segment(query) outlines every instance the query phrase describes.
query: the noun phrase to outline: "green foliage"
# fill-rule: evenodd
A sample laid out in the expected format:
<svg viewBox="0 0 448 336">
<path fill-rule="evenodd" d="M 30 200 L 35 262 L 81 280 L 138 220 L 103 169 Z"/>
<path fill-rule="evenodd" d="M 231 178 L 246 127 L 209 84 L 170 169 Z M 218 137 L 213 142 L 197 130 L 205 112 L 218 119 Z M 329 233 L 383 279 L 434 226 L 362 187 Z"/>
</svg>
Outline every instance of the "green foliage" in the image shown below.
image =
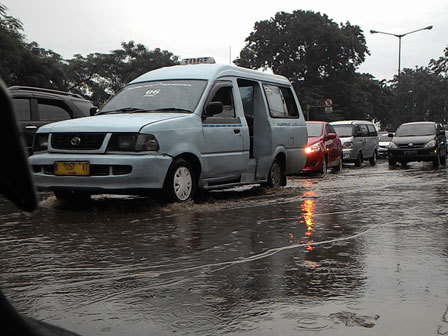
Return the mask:
<svg viewBox="0 0 448 336">
<path fill-rule="evenodd" d="M 69 91 L 82 94 L 98 106 L 102 105 L 110 95 L 114 94 L 122 88 L 129 82 L 144 73 L 162 67 L 177 64 L 178 58 L 168 51 L 162 51 L 158 48 L 151 51 L 141 44 L 136 44 L 132 41 L 122 43 L 122 48 L 115 50 L 107 54 L 96 53 L 85 56 L 75 55 L 73 59 L 67 61 L 66 72 L 66 85 Z"/>
<path fill-rule="evenodd" d="M 372 95 L 363 91 L 366 87 L 380 91 L 379 83 L 369 81 L 355 73 L 357 68 L 369 53 L 363 33 L 359 26 L 352 25 L 348 22 L 344 24 L 337 24 L 325 15 L 308 11 L 297 10 L 292 13 L 278 12 L 274 18 L 256 23 L 253 31 L 246 40 L 246 44 L 235 63 L 241 66 L 257 69 L 261 68 L 265 69 L 270 68 L 276 73 L 286 76 L 293 84 L 302 104 L 319 108 L 327 98 L 332 98 L 335 103 L 333 115 L 326 118 L 365 118 L 374 115 Z"/>
</svg>

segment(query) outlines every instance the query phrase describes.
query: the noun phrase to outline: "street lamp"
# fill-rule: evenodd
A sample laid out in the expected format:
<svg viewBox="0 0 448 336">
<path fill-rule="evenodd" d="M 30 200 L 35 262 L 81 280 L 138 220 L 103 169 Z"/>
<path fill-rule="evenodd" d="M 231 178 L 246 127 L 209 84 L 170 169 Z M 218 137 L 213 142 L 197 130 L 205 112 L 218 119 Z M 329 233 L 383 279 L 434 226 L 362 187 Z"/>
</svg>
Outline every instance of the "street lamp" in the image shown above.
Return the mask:
<svg viewBox="0 0 448 336">
<path fill-rule="evenodd" d="M 400 76 L 401 68 L 401 38 L 407 35 L 423 30 L 430 30 L 434 27 L 432 25 L 412 31 L 402 34 L 396 34 L 385 32 L 374 30 L 370 30 L 370 33 L 373 34 L 382 34 L 391 35 L 399 38 L 399 46 L 398 65 L 398 76 Z"/>
</svg>

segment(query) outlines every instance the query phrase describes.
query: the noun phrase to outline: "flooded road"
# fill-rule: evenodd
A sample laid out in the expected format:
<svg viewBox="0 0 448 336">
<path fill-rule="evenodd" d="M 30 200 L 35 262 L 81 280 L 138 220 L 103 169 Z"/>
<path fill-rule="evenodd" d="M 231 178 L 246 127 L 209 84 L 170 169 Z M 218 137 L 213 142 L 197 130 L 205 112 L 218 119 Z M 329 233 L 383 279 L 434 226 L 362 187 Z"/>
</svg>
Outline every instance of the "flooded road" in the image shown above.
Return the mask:
<svg viewBox="0 0 448 336">
<path fill-rule="evenodd" d="M 33 215 L 19 212 L 5 199 L 0 199 L 0 285 L 6 295 L 20 312 L 84 335 L 416 335 L 448 335 L 448 168 L 433 169 L 431 165 L 418 163 L 392 169 L 383 161 L 374 167 L 346 168 L 339 174 L 330 173 L 326 177 L 304 176 L 288 179 L 288 187 L 277 190 L 266 190 L 256 187 L 210 193 L 203 196 L 199 204 L 160 205 L 152 199 L 131 197 L 96 197 L 87 204 L 61 203 L 49 193 L 42 194 L 40 207 Z"/>
</svg>

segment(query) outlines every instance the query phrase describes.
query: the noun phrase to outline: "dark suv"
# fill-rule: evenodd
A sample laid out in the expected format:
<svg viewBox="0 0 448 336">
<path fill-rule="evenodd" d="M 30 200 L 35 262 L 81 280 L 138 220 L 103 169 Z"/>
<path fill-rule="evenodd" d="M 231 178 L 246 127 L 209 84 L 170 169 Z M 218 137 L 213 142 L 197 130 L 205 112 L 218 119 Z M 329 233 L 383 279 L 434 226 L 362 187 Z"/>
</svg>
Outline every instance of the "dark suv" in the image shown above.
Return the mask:
<svg viewBox="0 0 448 336">
<path fill-rule="evenodd" d="M 446 141 L 445 130 L 441 125 L 434 122 L 424 121 L 420 122 L 411 122 L 400 125 L 397 129 L 391 141 L 388 149 L 389 165 L 393 166 L 399 161 L 403 166 L 412 161 L 432 161 L 435 168 L 441 164 L 446 165 Z"/>
<path fill-rule="evenodd" d="M 19 86 L 13 86 L 8 88 L 9 93 L 13 99 L 14 111 L 21 130 L 23 132 L 28 153 L 32 154 L 32 145 L 34 134 L 39 127 L 46 124 L 57 121 L 88 116 L 94 114 L 96 110 L 92 103 L 81 96 L 77 94 L 47 89 L 33 87 Z"/>
</svg>

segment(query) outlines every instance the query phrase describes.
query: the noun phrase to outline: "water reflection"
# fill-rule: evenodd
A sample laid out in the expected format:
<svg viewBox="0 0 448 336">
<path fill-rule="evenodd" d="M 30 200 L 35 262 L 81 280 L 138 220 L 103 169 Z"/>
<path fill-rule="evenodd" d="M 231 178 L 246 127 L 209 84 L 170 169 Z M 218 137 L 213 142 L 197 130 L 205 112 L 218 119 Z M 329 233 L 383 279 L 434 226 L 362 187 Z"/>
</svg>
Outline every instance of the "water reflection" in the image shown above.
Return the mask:
<svg viewBox="0 0 448 336">
<path fill-rule="evenodd" d="M 306 199 L 303 203 L 301 208 L 302 210 L 304 222 L 306 226 L 306 230 L 305 235 L 307 238 L 303 240 L 304 244 L 305 242 L 310 243 L 314 243 L 314 241 L 311 237 L 313 233 L 314 229 L 313 227 L 314 225 L 314 218 L 315 204 L 314 200 L 310 199 Z M 311 251 L 315 248 L 313 245 L 307 245 L 305 246 L 306 250 Z"/>
</svg>

